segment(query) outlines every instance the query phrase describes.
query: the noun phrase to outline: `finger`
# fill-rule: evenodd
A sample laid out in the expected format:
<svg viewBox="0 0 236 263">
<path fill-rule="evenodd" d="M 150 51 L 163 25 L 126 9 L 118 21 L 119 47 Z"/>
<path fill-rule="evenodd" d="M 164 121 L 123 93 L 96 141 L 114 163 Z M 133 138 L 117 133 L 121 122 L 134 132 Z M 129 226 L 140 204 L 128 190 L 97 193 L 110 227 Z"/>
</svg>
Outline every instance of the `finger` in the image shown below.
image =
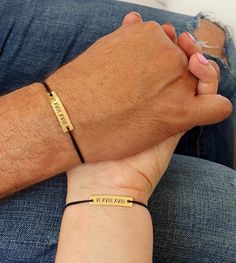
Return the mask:
<svg viewBox="0 0 236 263">
<path fill-rule="evenodd" d="M 177 44 L 177 36 L 175 28 L 171 23 L 165 23 L 167 24 L 163 24 L 162 27 L 165 32 L 168 36 L 173 42 L 173 43 Z"/>
<path fill-rule="evenodd" d="M 183 32 L 178 38 L 178 44 L 180 48 L 184 51 L 189 58 L 195 53 L 199 53 L 201 54 L 203 53 L 201 47 L 198 46 L 197 42 L 193 36 L 189 33 L 187 32 Z"/>
<path fill-rule="evenodd" d="M 217 123 L 222 121 L 231 115 L 232 111 L 232 105 L 230 101 L 226 98 L 220 95 L 216 94 L 212 95 L 203 95 L 195 96 L 192 103 L 192 107 L 191 109 L 192 113 L 191 118 L 193 126 L 197 126 L 213 124 Z"/>
<path fill-rule="evenodd" d="M 218 65 L 215 61 L 211 60 L 208 60 L 211 65 L 213 66 L 217 73 L 217 75 L 218 83 L 220 81 L 221 75 L 220 69 Z"/>
<path fill-rule="evenodd" d="M 197 90 L 197 94 L 199 95 L 208 94 L 216 94 L 218 89 L 218 74 L 214 67 L 202 54 L 198 53 L 192 55 L 189 61 L 189 69 L 192 74 L 199 79 Z"/>
<path fill-rule="evenodd" d="M 140 14 L 136 12 L 129 12 L 131 13 L 127 14 L 123 20 L 122 25 L 127 25 L 135 23 L 142 22 L 142 19 Z"/>
</svg>

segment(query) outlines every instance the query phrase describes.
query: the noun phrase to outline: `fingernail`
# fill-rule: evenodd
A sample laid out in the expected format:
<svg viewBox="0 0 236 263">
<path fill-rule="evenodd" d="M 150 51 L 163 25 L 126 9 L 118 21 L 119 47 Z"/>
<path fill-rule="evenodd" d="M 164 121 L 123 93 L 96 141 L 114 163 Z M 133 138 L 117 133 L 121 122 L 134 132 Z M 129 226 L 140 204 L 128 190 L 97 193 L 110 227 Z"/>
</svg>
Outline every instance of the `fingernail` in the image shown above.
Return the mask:
<svg viewBox="0 0 236 263">
<path fill-rule="evenodd" d="M 198 60 L 201 64 L 205 65 L 209 65 L 209 61 L 201 54 L 200 53 L 196 53 Z"/>
<path fill-rule="evenodd" d="M 142 18 L 140 14 L 137 12 L 131 12 L 131 13 L 136 15 L 137 16 L 141 19 Z"/>
<path fill-rule="evenodd" d="M 185 32 L 194 43 L 196 43 L 196 40 L 194 36 L 188 32 Z"/>
<path fill-rule="evenodd" d="M 166 23 L 164 23 L 172 27 L 173 30 L 176 31 L 176 29 L 174 25 L 172 23 L 168 22 Z"/>
</svg>

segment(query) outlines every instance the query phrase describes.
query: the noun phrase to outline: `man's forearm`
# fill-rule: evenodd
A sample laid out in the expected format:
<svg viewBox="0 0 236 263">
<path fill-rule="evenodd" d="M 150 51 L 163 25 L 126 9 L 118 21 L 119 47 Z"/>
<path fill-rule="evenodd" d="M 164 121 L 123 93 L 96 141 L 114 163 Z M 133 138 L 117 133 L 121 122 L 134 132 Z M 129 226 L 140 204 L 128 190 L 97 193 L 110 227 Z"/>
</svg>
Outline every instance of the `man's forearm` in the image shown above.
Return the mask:
<svg viewBox="0 0 236 263">
<path fill-rule="evenodd" d="M 32 84 L 0 98 L 0 121 L 1 125 L 0 132 L 0 162 L 1 166 L 0 175 L 0 196 L 1 198 L 26 187 L 49 178 L 74 166 L 80 162 L 73 147 L 73 145 L 68 135 L 64 133 L 59 125 L 47 99 L 47 93 L 41 84 Z"/>
</svg>

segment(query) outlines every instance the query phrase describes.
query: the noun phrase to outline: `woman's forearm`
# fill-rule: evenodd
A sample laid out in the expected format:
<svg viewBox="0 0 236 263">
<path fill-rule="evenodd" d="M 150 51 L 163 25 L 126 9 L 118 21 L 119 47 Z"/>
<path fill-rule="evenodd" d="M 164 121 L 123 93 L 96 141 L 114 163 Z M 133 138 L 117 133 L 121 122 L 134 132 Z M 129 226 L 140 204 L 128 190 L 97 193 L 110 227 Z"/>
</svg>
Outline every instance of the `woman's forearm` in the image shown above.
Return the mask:
<svg viewBox="0 0 236 263">
<path fill-rule="evenodd" d="M 64 214 L 62 222 L 57 254 L 56 263 L 90 262 L 103 263 L 132 263 L 136 262 L 148 263 L 152 262 L 152 256 L 153 236 L 151 216 L 148 210 L 144 207 L 135 204 L 131 207 L 111 206 L 97 206 L 88 203 L 84 203 L 67 207 Z M 91 196 L 98 195 L 128 196 L 134 198 L 134 200 L 147 204 L 149 194 L 145 190 L 145 182 L 142 176 L 141 178 L 131 169 L 123 169 L 121 164 L 116 165 L 116 162 L 102 162 L 96 164 L 80 166 L 68 172 L 68 182 L 67 203 L 82 200 L 89 200 Z M 126 179 L 133 182 L 131 187 L 125 183 Z M 120 176 L 121 173 L 124 177 Z"/>
<path fill-rule="evenodd" d="M 137 262 L 148 263 L 152 262 L 152 257 L 153 235 L 151 218 L 147 209 L 136 204 L 132 208 L 120 207 L 108 207 L 96 206 L 85 204 L 72 206 L 67 208 L 64 214 L 62 223 L 56 263 L 72 263 L 83 262 L 87 263 L 91 262 L 102 263 L 135 263 Z"/>
</svg>

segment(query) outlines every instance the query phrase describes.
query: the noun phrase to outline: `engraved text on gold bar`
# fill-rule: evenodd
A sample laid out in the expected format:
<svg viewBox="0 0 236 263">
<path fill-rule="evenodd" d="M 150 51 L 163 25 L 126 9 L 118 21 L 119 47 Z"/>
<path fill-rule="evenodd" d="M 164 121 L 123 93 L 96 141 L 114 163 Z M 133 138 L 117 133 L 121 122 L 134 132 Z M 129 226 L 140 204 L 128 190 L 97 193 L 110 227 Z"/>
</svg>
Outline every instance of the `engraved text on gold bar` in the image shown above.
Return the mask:
<svg viewBox="0 0 236 263">
<path fill-rule="evenodd" d="M 62 103 L 56 93 L 57 92 L 52 91 L 51 93 L 52 95 L 49 94 L 49 100 L 54 112 L 56 115 L 61 127 L 66 134 L 68 131 L 67 127 L 69 127 L 70 131 L 72 131 L 73 130 L 73 126 L 65 109 Z"/>
</svg>

